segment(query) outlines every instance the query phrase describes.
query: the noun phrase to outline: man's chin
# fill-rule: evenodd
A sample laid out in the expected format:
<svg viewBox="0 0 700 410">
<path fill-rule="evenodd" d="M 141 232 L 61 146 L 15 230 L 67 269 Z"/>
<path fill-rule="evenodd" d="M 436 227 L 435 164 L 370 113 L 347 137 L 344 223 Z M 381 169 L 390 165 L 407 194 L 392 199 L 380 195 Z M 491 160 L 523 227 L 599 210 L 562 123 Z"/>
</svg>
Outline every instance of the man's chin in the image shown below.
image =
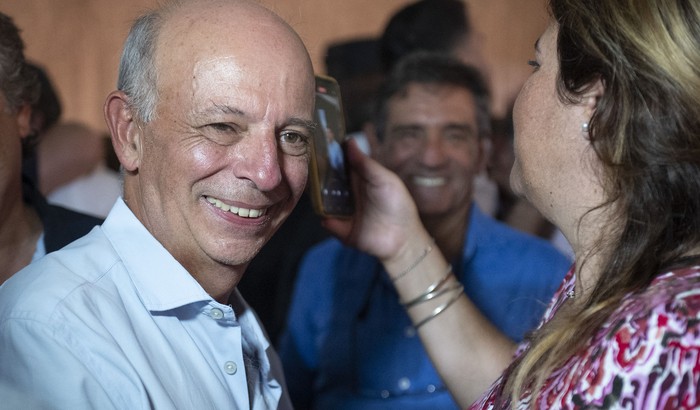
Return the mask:
<svg viewBox="0 0 700 410">
<path fill-rule="evenodd" d="M 418 210 L 421 219 L 429 219 L 440 218 L 444 217 L 449 216 L 450 212 L 444 205 L 430 207 L 430 206 L 419 207 Z"/>
</svg>

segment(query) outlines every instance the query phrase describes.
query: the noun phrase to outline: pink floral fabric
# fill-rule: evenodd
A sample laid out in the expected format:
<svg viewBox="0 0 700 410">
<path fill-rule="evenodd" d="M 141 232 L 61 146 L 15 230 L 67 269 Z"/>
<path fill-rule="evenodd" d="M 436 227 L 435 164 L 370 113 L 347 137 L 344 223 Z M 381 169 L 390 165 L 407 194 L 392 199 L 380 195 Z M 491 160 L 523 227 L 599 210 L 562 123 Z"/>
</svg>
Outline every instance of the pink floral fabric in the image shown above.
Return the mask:
<svg viewBox="0 0 700 410">
<path fill-rule="evenodd" d="M 700 266 L 692 266 L 669 271 L 657 277 L 643 293 L 627 295 L 599 332 L 578 352 L 548 378 L 533 408 L 542 409 L 682 409 L 700 408 Z M 566 292 L 574 288 L 575 278 L 572 267 L 546 312 L 543 321 L 549 321 L 566 299 Z M 471 409 L 496 409 L 496 396 L 504 379 L 499 379 L 483 397 L 472 405 Z M 532 394 L 528 391 L 514 407 L 518 409 L 531 408 Z M 521 355 L 527 348 L 527 342 L 523 342 L 515 355 Z"/>
</svg>

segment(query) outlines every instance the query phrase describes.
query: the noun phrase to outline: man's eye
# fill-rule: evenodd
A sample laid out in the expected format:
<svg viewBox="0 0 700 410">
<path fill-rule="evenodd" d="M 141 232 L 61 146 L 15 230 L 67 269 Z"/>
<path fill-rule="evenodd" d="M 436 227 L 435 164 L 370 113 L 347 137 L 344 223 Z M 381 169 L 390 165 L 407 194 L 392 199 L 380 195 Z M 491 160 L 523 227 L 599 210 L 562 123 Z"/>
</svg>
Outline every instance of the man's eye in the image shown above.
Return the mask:
<svg viewBox="0 0 700 410">
<path fill-rule="evenodd" d="M 392 138 L 398 140 L 411 140 L 416 139 L 420 137 L 420 133 L 414 130 L 403 130 L 401 131 L 397 131 L 393 133 L 392 134 Z"/>
<path fill-rule="evenodd" d="M 447 132 L 444 137 L 448 140 L 456 142 L 460 142 L 469 140 L 469 136 L 470 135 L 465 132 L 460 132 L 455 131 L 451 132 Z"/>
<path fill-rule="evenodd" d="M 232 124 L 226 123 L 211 123 L 202 128 L 202 133 L 206 138 L 215 143 L 220 145 L 227 146 L 233 144 L 240 137 L 236 127 Z"/>
<path fill-rule="evenodd" d="M 291 131 L 281 132 L 280 139 L 280 146 L 283 152 L 287 154 L 296 156 L 306 154 L 308 150 L 309 141 L 309 137 L 303 133 Z"/>
<path fill-rule="evenodd" d="M 535 60 L 528 60 L 528 65 L 532 66 L 534 71 L 537 71 L 540 67 L 540 63 Z"/>
<path fill-rule="evenodd" d="M 224 123 L 214 123 L 209 125 L 209 127 L 210 127 L 216 131 L 223 132 L 234 132 L 234 130 L 232 126 L 228 124 Z"/>
</svg>

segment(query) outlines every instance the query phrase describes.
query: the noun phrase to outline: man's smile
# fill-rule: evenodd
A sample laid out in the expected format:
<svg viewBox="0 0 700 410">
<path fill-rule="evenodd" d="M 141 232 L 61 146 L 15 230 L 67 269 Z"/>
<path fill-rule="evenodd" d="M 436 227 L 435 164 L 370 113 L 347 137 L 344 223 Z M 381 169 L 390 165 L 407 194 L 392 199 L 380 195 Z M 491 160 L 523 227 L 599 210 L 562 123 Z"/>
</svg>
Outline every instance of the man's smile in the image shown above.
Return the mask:
<svg viewBox="0 0 700 410">
<path fill-rule="evenodd" d="M 433 177 L 417 176 L 413 176 L 412 183 L 417 186 L 426 187 L 432 187 L 441 186 L 446 183 L 446 179 L 443 177 Z"/>
<path fill-rule="evenodd" d="M 267 208 L 261 209 L 251 209 L 238 207 L 229 205 L 216 198 L 205 196 L 206 200 L 218 208 L 223 210 L 237 215 L 241 217 L 250 218 L 257 218 L 262 216 L 266 214 Z"/>
</svg>

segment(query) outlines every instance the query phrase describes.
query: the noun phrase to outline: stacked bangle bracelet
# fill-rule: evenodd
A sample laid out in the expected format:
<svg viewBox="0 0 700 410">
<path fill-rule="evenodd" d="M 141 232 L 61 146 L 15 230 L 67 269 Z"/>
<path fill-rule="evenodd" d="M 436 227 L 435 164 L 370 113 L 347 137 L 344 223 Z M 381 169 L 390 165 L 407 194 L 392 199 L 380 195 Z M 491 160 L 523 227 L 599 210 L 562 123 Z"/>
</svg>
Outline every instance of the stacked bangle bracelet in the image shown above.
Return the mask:
<svg viewBox="0 0 700 410">
<path fill-rule="evenodd" d="M 445 292 L 437 292 L 447 281 L 452 271 L 452 266 L 448 265 L 446 270 L 443 275 L 442 278 L 432 284 L 428 287 L 424 293 L 413 299 L 409 301 L 400 303 L 407 309 L 418 304 L 432 299 Z"/>
<path fill-rule="evenodd" d="M 415 328 L 417 329 L 436 317 L 450 307 L 453 303 L 457 301 L 463 292 L 463 285 L 460 284 L 456 287 L 457 291 L 455 291 L 453 297 L 443 304 L 439 306 L 432 311 L 431 314 L 414 325 Z"/>
<path fill-rule="evenodd" d="M 443 287 L 447 283 L 452 272 L 452 266 L 448 265 L 442 277 L 433 283 L 420 295 L 410 300 L 401 303 L 407 310 L 419 304 L 429 301 L 438 297 L 449 293 L 453 293 L 452 297 L 443 304 L 437 307 L 427 316 L 413 326 L 417 329 L 422 326 L 443 312 L 453 304 L 460 296 L 463 292 L 464 286 L 457 282 L 450 286 Z"/>
</svg>

